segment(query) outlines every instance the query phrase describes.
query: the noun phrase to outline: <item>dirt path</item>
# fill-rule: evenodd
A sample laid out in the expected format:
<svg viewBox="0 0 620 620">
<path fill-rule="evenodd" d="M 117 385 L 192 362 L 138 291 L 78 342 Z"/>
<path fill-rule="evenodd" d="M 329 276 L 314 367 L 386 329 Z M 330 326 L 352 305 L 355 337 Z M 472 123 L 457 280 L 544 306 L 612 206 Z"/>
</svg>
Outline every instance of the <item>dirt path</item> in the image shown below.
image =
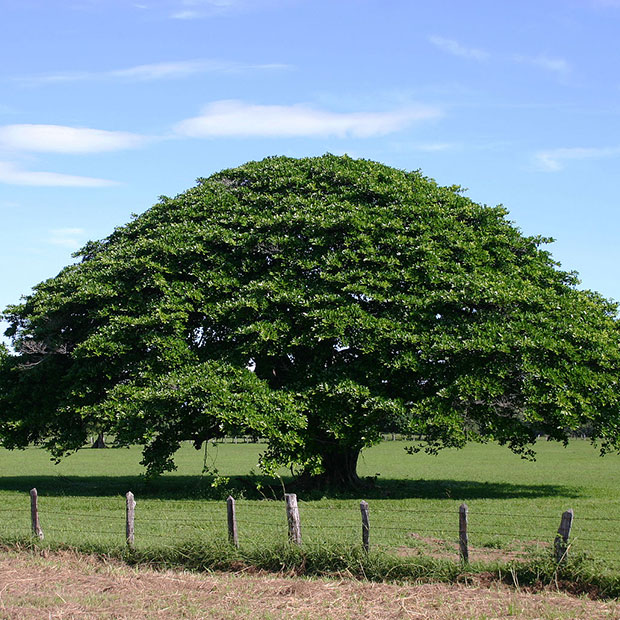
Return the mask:
<svg viewBox="0 0 620 620">
<path fill-rule="evenodd" d="M 133 569 L 115 561 L 104 561 L 67 552 L 51 554 L 46 557 L 0 550 L 0 619 L 132 618 L 194 618 L 272 620 L 283 618 L 332 619 L 476 619 L 509 618 L 554 620 L 567 618 L 620 619 L 620 603 L 594 601 L 555 592 L 529 594 L 502 586 L 483 587 L 437 584 L 402 586 L 345 580 L 315 580 L 257 575 L 223 574 L 199 575 L 174 571 L 158 572 L 148 569 Z"/>
</svg>

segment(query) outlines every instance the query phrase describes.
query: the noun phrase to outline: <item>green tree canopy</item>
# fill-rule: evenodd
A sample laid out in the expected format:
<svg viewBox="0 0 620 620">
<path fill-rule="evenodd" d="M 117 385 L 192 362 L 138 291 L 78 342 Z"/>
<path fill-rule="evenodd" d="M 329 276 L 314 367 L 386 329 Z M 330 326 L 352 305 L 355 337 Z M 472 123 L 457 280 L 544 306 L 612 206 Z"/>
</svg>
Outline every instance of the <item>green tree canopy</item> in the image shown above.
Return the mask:
<svg viewBox="0 0 620 620">
<path fill-rule="evenodd" d="M 89 428 L 102 428 L 115 435 L 118 442 L 144 444 L 144 463 L 152 474 L 173 468 L 173 455 L 181 440 L 203 441 L 238 431 L 268 437 L 264 465 L 293 464 L 306 473 L 322 473 L 335 482 L 353 482 L 359 450 L 377 442 L 386 427 L 422 436 L 429 451 L 490 438 L 524 454 L 540 432 L 564 442 L 573 430 L 587 423 L 604 450 L 620 447 L 620 339 L 617 305 L 592 292 L 576 289 L 576 275 L 561 270 L 542 246 L 548 239 L 524 236 L 506 217 L 506 209 L 475 204 L 456 187 L 441 187 L 418 172 L 405 172 L 372 162 L 328 155 L 314 159 L 269 158 L 215 174 L 175 198 L 165 198 L 102 241 L 89 243 L 76 255 L 80 260 L 38 286 L 24 301 L 5 310 L 15 354 L 2 356 L 0 378 L 0 438 L 6 447 L 21 447 L 33 442 L 45 444 L 56 457 L 82 446 Z"/>
</svg>

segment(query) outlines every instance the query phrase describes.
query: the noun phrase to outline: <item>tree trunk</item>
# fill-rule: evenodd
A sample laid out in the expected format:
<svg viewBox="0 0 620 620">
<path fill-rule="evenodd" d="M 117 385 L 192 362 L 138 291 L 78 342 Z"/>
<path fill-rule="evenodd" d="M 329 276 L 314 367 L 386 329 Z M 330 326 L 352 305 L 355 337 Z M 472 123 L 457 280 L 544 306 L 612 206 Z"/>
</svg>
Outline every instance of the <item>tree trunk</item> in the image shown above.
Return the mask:
<svg viewBox="0 0 620 620">
<path fill-rule="evenodd" d="M 92 448 L 105 448 L 107 447 L 105 441 L 103 432 L 99 432 L 96 440 L 92 443 Z"/>
<path fill-rule="evenodd" d="M 340 446 L 335 446 L 334 449 L 324 453 L 321 456 L 324 471 L 319 478 L 322 484 L 326 486 L 341 487 L 348 488 L 360 486 L 361 481 L 357 474 L 357 463 L 360 452 L 360 449 Z"/>
</svg>

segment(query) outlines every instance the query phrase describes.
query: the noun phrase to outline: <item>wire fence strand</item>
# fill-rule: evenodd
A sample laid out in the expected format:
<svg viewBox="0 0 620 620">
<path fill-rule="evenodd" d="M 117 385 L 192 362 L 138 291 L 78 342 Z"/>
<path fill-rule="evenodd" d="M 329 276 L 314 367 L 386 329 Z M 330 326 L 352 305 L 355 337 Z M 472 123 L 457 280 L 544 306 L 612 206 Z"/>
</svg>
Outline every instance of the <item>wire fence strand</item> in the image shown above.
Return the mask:
<svg viewBox="0 0 620 620">
<path fill-rule="evenodd" d="M 378 501 L 370 501 L 370 545 L 379 548 L 411 550 L 416 553 L 435 552 L 458 553 L 459 531 L 458 511 L 453 503 L 441 509 L 394 507 L 383 505 Z M 520 553 L 530 548 L 553 549 L 562 513 L 517 512 L 477 509 L 469 505 L 467 533 L 473 553 Z M 178 532 L 179 540 L 188 535 L 213 539 L 225 539 L 227 535 L 227 516 L 224 500 L 216 502 L 161 500 L 153 502 L 142 500 L 135 512 L 136 538 L 147 544 L 168 545 Z M 119 497 L 117 510 L 108 506 L 83 504 L 76 510 L 62 508 L 62 502 L 55 503 L 53 498 L 44 498 L 39 503 L 39 516 L 43 531 L 54 538 L 61 536 L 70 539 L 103 536 L 124 540 L 126 523 L 125 506 Z M 362 524 L 359 501 L 344 500 L 340 504 L 299 500 L 302 531 L 312 543 L 341 541 L 352 545 L 357 538 L 361 541 Z M 287 539 L 287 518 L 283 500 L 242 500 L 236 502 L 236 518 L 240 539 L 246 544 Z M 612 564 L 620 564 L 620 518 L 579 514 L 570 536 L 570 547 L 593 556 L 610 559 Z M 31 530 L 25 517 L 31 510 L 26 498 L 19 506 L 3 506 L 0 511 L 3 516 L 0 531 L 4 535 L 21 535 Z"/>
</svg>

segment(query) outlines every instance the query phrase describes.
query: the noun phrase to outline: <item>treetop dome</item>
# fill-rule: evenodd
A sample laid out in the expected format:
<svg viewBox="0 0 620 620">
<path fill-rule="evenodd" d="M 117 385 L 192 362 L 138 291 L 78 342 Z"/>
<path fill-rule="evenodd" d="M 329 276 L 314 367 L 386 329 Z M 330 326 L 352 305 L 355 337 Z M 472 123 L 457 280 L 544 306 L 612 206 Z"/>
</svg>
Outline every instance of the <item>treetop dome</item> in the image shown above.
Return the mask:
<svg viewBox="0 0 620 620">
<path fill-rule="evenodd" d="M 389 429 L 422 437 L 428 451 L 492 438 L 525 455 L 539 432 L 564 442 L 575 428 L 586 425 L 606 449 L 618 449 L 618 376 L 620 347 L 616 305 L 593 292 L 577 290 L 577 276 L 562 269 L 541 246 L 549 239 L 524 236 L 507 218 L 506 209 L 473 203 L 458 187 L 442 187 L 419 172 L 405 172 L 375 162 L 329 155 L 313 158 L 274 157 L 216 173 L 174 198 L 165 198 L 102 241 L 88 243 L 76 256 L 80 261 L 39 285 L 22 303 L 8 308 L 5 315 L 17 355 L 4 357 L 0 379 L 0 438 L 8 448 L 42 441 L 57 455 L 80 446 L 90 428 L 105 429 L 121 442 L 145 445 L 144 462 L 152 474 L 171 468 L 180 440 L 203 441 L 239 431 L 268 438 L 264 467 L 290 463 L 306 475 L 320 474 L 335 483 L 355 483 L 357 455 Z"/>
</svg>

